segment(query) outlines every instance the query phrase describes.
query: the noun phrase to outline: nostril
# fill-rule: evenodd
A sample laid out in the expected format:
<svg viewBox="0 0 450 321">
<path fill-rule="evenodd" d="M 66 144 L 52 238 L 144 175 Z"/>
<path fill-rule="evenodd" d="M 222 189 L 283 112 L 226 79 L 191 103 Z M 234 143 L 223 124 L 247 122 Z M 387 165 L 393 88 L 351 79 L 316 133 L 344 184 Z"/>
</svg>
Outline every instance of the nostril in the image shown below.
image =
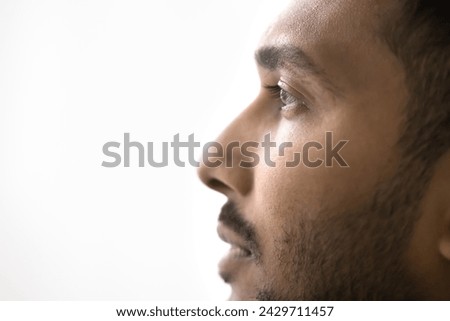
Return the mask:
<svg viewBox="0 0 450 321">
<path fill-rule="evenodd" d="M 209 167 L 202 163 L 197 170 L 198 176 L 203 183 L 210 188 L 218 192 L 226 195 L 230 195 L 230 193 L 236 193 L 243 196 L 251 191 L 253 183 L 253 169 L 236 166 L 232 167 L 221 166 L 217 167 Z"/>
<path fill-rule="evenodd" d="M 227 188 L 227 186 L 219 180 L 217 179 L 211 179 L 207 182 L 207 186 L 211 188 L 219 191 Z"/>
</svg>

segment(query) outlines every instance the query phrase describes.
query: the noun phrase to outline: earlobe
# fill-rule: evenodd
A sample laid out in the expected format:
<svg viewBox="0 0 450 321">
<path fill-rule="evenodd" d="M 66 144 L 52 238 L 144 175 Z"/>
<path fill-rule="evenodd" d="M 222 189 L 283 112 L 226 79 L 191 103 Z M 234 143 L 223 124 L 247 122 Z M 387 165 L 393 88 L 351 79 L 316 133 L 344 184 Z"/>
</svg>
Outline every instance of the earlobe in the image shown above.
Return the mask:
<svg viewBox="0 0 450 321">
<path fill-rule="evenodd" d="M 444 215 L 444 220 L 443 233 L 439 241 L 439 251 L 443 258 L 450 262 L 450 207 L 447 207 L 446 212 Z"/>
<path fill-rule="evenodd" d="M 444 235 L 441 240 L 439 246 L 439 251 L 442 256 L 448 261 L 450 262 L 450 229 L 448 232 L 447 230 L 447 235 Z"/>
<path fill-rule="evenodd" d="M 450 152 L 448 152 L 439 159 L 435 166 L 429 183 L 420 205 L 420 217 L 415 226 L 408 253 L 408 259 L 410 266 L 411 272 L 417 283 L 423 290 L 424 297 L 436 299 L 450 300 L 450 193 Z"/>
<path fill-rule="evenodd" d="M 439 221 L 441 225 L 438 248 L 440 256 L 445 259 L 450 264 L 450 152 L 448 152 L 443 158 L 438 167 L 438 192 L 437 190 L 438 198 L 438 202 L 440 203 L 439 210 L 441 212 Z"/>
</svg>

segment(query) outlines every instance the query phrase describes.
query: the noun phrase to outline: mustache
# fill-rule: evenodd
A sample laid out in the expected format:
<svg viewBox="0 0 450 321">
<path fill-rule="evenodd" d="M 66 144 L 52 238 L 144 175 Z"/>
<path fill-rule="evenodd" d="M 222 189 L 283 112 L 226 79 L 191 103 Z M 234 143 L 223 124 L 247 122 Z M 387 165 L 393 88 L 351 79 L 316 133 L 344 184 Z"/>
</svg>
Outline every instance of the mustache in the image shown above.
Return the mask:
<svg viewBox="0 0 450 321">
<path fill-rule="evenodd" d="M 255 228 L 251 223 L 245 220 L 236 205 L 236 204 L 231 201 L 224 204 L 221 210 L 218 220 L 230 229 L 243 238 L 246 243 L 246 245 L 255 257 L 259 257 L 260 253 L 256 235 Z"/>
</svg>

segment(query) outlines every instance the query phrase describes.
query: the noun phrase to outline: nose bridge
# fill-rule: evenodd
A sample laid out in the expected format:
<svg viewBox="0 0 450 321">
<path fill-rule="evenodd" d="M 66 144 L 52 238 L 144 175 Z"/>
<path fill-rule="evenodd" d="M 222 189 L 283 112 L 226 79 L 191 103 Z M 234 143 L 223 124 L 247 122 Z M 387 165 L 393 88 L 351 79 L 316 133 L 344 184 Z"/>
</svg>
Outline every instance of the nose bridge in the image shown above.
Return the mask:
<svg viewBox="0 0 450 321">
<path fill-rule="evenodd" d="M 212 188 L 228 196 L 232 193 L 243 196 L 249 193 L 253 189 L 254 174 L 254 170 L 253 166 L 242 166 L 243 156 L 241 150 L 244 143 L 249 142 L 258 142 L 258 137 L 257 126 L 252 126 L 252 112 L 250 106 L 236 118 L 219 136 L 216 141 L 220 145 L 223 152 L 221 156 L 208 159 L 207 165 L 204 158 L 201 163 L 198 174 L 203 183 Z M 215 161 L 220 161 L 220 166 L 211 166 Z"/>
</svg>

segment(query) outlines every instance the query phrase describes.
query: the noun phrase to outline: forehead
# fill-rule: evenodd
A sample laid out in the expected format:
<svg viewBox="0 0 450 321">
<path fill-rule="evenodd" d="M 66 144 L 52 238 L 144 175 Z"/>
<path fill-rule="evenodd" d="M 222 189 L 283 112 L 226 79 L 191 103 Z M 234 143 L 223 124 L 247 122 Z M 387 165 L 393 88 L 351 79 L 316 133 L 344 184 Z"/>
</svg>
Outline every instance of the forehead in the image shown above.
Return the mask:
<svg viewBox="0 0 450 321">
<path fill-rule="evenodd" d="M 395 58 L 383 40 L 381 33 L 384 22 L 391 14 L 395 1 L 389 0 L 294 0 L 290 5 L 279 17 L 275 23 L 267 30 L 260 44 L 261 47 L 270 46 L 296 46 L 307 54 L 328 74 L 343 87 L 348 89 L 359 90 L 370 84 L 367 80 L 371 80 L 370 85 L 375 85 L 376 81 L 383 77 L 382 73 L 391 71 Z"/>
<path fill-rule="evenodd" d="M 312 37 L 318 38 L 320 37 L 332 39 L 338 37 L 341 41 L 345 40 L 350 41 L 354 40 L 363 36 L 368 37 L 376 36 L 386 13 L 389 12 L 395 1 L 379 0 L 293 0 L 274 25 L 268 30 L 267 37 L 269 37 L 275 33 L 287 36 L 296 36 L 307 41 Z"/>
</svg>

